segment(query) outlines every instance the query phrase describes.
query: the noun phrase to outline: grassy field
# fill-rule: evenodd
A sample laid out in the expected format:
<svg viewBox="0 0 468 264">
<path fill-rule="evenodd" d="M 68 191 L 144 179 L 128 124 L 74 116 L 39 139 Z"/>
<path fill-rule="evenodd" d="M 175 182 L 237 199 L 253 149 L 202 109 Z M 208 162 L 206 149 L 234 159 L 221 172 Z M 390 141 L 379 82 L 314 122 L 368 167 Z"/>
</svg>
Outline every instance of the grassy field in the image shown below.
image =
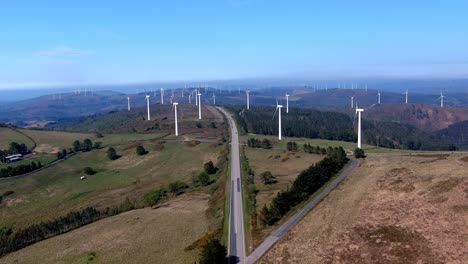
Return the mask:
<svg viewBox="0 0 468 264">
<path fill-rule="evenodd" d="M 148 208 L 135 210 L 111 217 L 102 220 L 59 236 L 51 238 L 0 258 L 0 263 L 16 263 L 20 264 L 37 263 L 69 264 L 102 263 L 122 264 L 127 263 L 194 263 L 198 258 L 199 250 L 183 251 L 188 246 L 203 235 L 208 229 L 205 212 L 208 207 L 209 195 L 193 193 L 177 197 L 164 206 L 157 209 Z"/>
<path fill-rule="evenodd" d="M 76 155 L 66 161 L 28 176 L 15 179 L 4 179 L 0 181 L 0 193 L 7 191 L 14 191 L 14 194 L 5 199 L 0 207 L 0 226 L 23 226 L 66 214 L 67 212 L 86 206 L 95 206 L 101 209 L 122 203 L 128 197 L 132 199 L 139 199 L 146 190 L 165 185 L 176 180 L 182 180 L 190 182 L 192 176 L 203 169 L 203 163 L 209 160 L 215 161 L 222 147 L 211 143 L 202 143 L 193 147 L 181 142 L 169 141 L 163 145 L 165 149 L 159 150 L 160 143 L 149 141 L 142 144 L 150 153 L 144 156 L 136 156 L 135 149 L 138 144 L 133 143 L 116 146 L 118 154 L 123 156 L 119 159 L 111 162 L 106 156 L 106 148 Z M 89 166 L 97 171 L 96 175 L 88 176 L 86 180 L 80 181 L 83 168 Z"/>
<path fill-rule="evenodd" d="M 468 253 L 465 240 L 468 235 L 468 207 L 466 203 L 468 196 L 468 179 L 466 173 L 468 153 L 443 153 L 391 155 L 387 154 L 370 154 L 349 177 L 279 241 L 263 258 L 259 263 L 446 263 L 467 263 Z"/>
<path fill-rule="evenodd" d="M 8 149 L 9 146 L 11 142 L 23 143 L 27 145 L 29 149 L 30 148 L 35 144 L 31 141 L 31 140 L 24 135 L 10 128 L 4 127 L 0 127 L 0 149 Z"/>
<path fill-rule="evenodd" d="M 262 208 L 265 204 L 269 204 L 276 194 L 276 193 L 290 185 L 300 172 L 315 163 L 321 160 L 325 156 L 300 152 L 290 152 L 285 149 L 265 149 L 244 147 L 245 154 L 249 160 L 250 167 L 255 173 L 255 184 L 258 190 L 257 197 L 257 207 Z M 265 185 L 261 179 L 260 174 L 266 171 L 270 171 L 276 177 L 277 183 L 270 185 Z"/>
</svg>

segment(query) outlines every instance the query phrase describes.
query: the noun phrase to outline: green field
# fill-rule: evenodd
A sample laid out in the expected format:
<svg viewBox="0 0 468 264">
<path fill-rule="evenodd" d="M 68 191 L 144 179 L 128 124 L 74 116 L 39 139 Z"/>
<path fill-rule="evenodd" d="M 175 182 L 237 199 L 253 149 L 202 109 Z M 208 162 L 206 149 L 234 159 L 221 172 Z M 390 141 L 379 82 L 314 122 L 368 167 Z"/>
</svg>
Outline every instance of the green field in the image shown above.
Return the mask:
<svg viewBox="0 0 468 264">
<path fill-rule="evenodd" d="M 106 158 L 106 148 L 76 155 L 66 161 L 28 176 L 14 179 L 1 179 L 0 184 L 0 193 L 7 191 L 14 191 L 13 195 L 8 196 L 0 207 L 0 226 L 24 226 L 63 215 L 70 211 L 87 206 L 95 206 L 101 209 L 122 203 L 127 197 L 131 199 L 139 199 L 146 190 L 156 188 L 177 180 L 183 180 L 190 183 L 191 177 L 203 169 L 203 163 L 209 160 L 215 161 L 222 147 L 212 143 L 203 143 L 192 147 L 182 142 L 170 141 L 164 144 L 164 150 L 156 150 L 160 143 L 147 141 L 142 144 L 150 153 L 144 156 L 137 156 L 135 152 L 136 143 L 121 144 L 116 147 L 118 154 L 123 155 L 120 159 L 113 161 Z M 82 181 L 78 178 L 83 175 L 82 170 L 88 166 L 99 172 Z M 112 140 L 119 139 L 115 136 Z"/>
<path fill-rule="evenodd" d="M 205 213 L 208 208 L 209 195 L 201 193 L 184 194 L 170 201 L 164 206 L 157 209 L 146 208 L 130 211 L 116 216 L 110 217 L 58 236 L 40 242 L 0 258 L 0 263 L 14 263 L 29 264 L 42 263 L 65 264 L 89 264 L 106 263 L 115 264 L 138 263 L 173 263 L 178 264 L 193 263 L 198 260 L 199 250 L 184 251 L 184 249 L 206 233 L 209 229 Z"/>
<path fill-rule="evenodd" d="M 30 148 L 33 147 L 34 143 L 28 138 L 24 135 L 10 128 L 4 127 L 0 127 L 0 149 L 8 149 L 9 146 L 11 142 L 23 143 L 27 145 L 29 149 Z"/>
</svg>

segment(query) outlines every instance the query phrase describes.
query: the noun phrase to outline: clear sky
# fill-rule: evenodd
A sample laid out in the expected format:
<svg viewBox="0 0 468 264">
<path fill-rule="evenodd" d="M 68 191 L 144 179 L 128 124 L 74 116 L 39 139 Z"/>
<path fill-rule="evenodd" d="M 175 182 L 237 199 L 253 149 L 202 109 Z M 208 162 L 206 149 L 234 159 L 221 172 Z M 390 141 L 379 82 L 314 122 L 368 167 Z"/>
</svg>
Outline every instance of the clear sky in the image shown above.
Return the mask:
<svg viewBox="0 0 468 264">
<path fill-rule="evenodd" d="M 240 78 L 284 77 L 331 78 L 376 77 L 428 77 L 447 78 L 468 77 L 468 1 L 409 0 L 377 1 L 329 1 L 215 0 L 209 1 L 199 0 L 107 1 L 103 0 L 55 1 L 16 1 L 2 1 L 0 9 L 0 87 L 53 84 L 125 83 L 176 80 L 202 80 Z"/>
</svg>

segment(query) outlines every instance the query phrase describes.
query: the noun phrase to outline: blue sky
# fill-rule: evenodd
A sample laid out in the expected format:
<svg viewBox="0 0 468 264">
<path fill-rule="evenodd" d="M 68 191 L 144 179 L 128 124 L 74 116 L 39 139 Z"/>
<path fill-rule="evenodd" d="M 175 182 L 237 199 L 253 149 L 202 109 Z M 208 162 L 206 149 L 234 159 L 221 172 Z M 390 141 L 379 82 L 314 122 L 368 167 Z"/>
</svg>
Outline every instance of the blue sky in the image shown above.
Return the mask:
<svg viewBox="0 0 468 264">
<path fill-rule="evenodd" d="M 398 78 L 453 78 L 468 77 L 468 1 L 266 1 L 261 0 L 163 1 L 25 1 L 3 1 L 0 11 L 0 87 L 13 87 L 58 84 L 104 84 L 180 80 L 185 81 L 240 78 L 301 77 L 317 79 L 400 77 Z"/>
</svg>

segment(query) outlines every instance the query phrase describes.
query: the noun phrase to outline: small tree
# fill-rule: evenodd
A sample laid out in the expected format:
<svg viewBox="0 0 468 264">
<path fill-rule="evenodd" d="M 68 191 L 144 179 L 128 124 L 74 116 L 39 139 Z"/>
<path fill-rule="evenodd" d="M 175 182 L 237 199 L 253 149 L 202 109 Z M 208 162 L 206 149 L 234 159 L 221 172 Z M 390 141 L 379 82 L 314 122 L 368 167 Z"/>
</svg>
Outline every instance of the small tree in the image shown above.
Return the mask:
<svg viewBox="0 0 468 264">
<path fill-rule="evenodd" d="M 91 151 L 93 148 L 93 144 L 91 140 L 89 139 L 85 139 L 83 142 L 83 143 L 81 147 L 83 151 Z"/>
<path fill-rule="evenodd" d="M 200 264 L 212 264 L 225 263 L 226 259 L 227 251 L 225 247 L 220 243 L 218 239 L 215 239 L 208 241 L 206 245 L 203 247 L 201 252 L 200 253 Z"/>
<path fill-rule="evenodd" d="M 364 158 L 366 157 L 365 154 L 364 150 L 360 148 L 357 148 L 354 150 L 354 154 L 355 158 L 359 159 L 360 158 Z"/>
<path fill-rule="evenodd" d="M 269 171 L 264 171 L 260 176 L 262 180 L 265 185 L 268 185 L 272 184 L 277 183 L 276 177 L 272 175 L 273 174 Z"/>
<path fill-rule="evenodd" d="M 209 174 L 213 174 L 216 173 L 217 169 L 214 165 L 212 161 L 211 160 L 209 161 L 204 164 L 204 168 L 205 172 Z"/>
<path fill-rule="evenodd" d="M 142 155 L 146 155 L 148 152 L 144 147 L 140 145 L 140 147 L 139 145 L 136 149 L 136 154 L 142 156 Z"/>
<path fill-rule="evenodd" d="M 170 183 L 168 189 L 170 190 L 168 191 L 177 195 L 183 193 L 185 189 L 189 187 L 185 182 L 181 181 L 175 181 L 177 182 Z"/>
<path fill-rule="evenodd" d="M 81 151 L 81 144 L 79 140 L 75 140 L 73 143 L 73 148 L 75 152 Z"/>
<path fill-rule="evenodd" d="M 119 158 L 119 156 L 118 156 L 116 151 L 113 147 L 109 147 L 109 149 L 107 151 L 107 157 L 111 160 L 115 160 Z"/>
<path fill-rule="evenodd" d="M 83 173 L 87 174 L 88 175 L 92 175 L 96 174 L 96 171 L 90 167 L 86 167 L 83 169 Z"/>
<path fill-rule="evenodd" d="M 96 149 L 100 149 L 102 145 L 102 142 L 95 142 L 93 148 Z"/>
</svg>

